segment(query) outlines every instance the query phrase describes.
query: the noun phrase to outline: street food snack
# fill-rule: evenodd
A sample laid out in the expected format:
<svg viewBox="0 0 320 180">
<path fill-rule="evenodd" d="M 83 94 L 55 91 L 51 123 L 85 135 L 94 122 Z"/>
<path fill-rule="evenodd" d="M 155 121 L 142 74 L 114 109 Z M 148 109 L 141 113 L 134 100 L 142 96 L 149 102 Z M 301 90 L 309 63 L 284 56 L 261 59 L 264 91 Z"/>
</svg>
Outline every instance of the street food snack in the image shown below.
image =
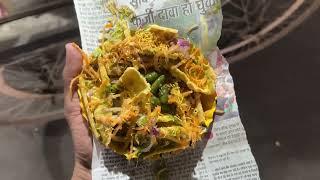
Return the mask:
<svg viewBox="0 0 320 180">
<path fill-rule="evenodd" d="M 73 82 L 78 81 L 78 90 L 83 116 L 89 122 L 90 128 L 94 135 L 101 143 L 115 152 L 125 156 L 128 160 L 141 158 L 148 159 L 155 159 L 168 154 L 175 154 L 195 145 L 197 141 L 201 140 L 211 124 L 216 107 L 216 93 L 215 89 L 216 77 L 215 72 L 202 52 L 186 38 L 179 37 L 178 30 L 159 26 L 155 24 L 136 29 L 129 29 L 128 20 L 131 14 L 124 10 L 120 13 L 116 12 L 117 18 L 107 23 L 102 31 L 101 42 L 100 46 L 90 55 L 82 52 L 83 60 L 83 69 L 81 73 Z"/>
</svg>

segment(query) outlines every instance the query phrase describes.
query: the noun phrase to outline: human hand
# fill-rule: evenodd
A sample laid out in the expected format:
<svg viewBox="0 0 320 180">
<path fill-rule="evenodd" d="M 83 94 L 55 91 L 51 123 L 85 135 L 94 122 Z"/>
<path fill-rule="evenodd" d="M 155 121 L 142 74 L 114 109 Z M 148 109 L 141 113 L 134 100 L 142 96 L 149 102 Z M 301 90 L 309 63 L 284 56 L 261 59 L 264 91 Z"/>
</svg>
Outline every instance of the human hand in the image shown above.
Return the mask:
<svg viewBox="0 0 320 180">
<path fill-rule="evenodd" d="M 69 87 L 72 79 L 77 76 L 80 72 L 82 68 L 82 57 L 79 51 L 71 44 L 66 44 L 66 62 L 63 73 L 64 81 L 64 106 L 65 116 L 71 131 L 73 142 L 74 151 L 75 165 L 72 179 L 91 179 L 91 171 L 92 149 L 92 141 L 90 133 L 88 129 L 87 122 L 83 118 L 81 114 L 81 109 L 80 107 L 78 94 L 74 90 L 71 95 L 69 92 Z"/>
</svg>

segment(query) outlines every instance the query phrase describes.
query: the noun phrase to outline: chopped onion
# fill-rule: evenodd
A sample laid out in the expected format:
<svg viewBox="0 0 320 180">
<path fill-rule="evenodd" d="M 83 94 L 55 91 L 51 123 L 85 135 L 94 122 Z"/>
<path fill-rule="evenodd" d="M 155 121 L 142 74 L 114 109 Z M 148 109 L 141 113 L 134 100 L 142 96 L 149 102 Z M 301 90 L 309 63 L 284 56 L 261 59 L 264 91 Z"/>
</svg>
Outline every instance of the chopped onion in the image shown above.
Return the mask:
<svg viewBox="0 0 320 180">
<path fill-rule="evenodd" d="M 112 97 L 112 99 L 116 99 L 122 96 L 120 95 L 122 94 L 114 94 L 116 95 L 111 95 Z"/>
<path fill-rule="evenodd" d="M 190 47 L 190 45 L 189 41 L 188 41 L 184 39 L 178 39 L 178 40 L 177 44 L 181 47 Z"/>
<path fill-rule="evenodd" d="M 153 145 L 150 141 L 150 144 L 145 148 L 140 151 L 142 152 L 149 152 L 151 149 Z"/>
<path fill-rule="evenodd" d="M 94 93 L 92 89 L 90 89 L 87 93 L 88 98 L 89 97 L 92 97 Z"/>
<path fill-rule="evenodd" d="M 152 135 L 158 136 L 159 135 L 159 131 L 158 131 L 157 127 L 153 126 L 155 127 L 152 127 L 152 132 L 151 130 Z"/>
<path fill-rule="evenodd" d="M 114 108 L 110 108 L 106 109 L 106 112 L 119 112 L 123 109 L 120 107 L 112 107 Z"/>
</svg>

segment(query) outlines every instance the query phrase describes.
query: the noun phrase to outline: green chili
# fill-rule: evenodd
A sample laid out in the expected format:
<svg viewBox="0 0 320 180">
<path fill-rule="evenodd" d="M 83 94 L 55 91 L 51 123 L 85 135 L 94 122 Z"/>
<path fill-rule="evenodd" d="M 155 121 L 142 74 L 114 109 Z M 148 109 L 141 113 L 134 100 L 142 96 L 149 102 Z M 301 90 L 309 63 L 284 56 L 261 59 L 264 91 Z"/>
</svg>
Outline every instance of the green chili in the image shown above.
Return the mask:
<svg viewBox="0 0 320 180">
<path fill-rule="evenodd" d="M 158 98 L 154 96 L 152 96 L 151 101 L 152 106 L 155 107 L 159 105 L 160 105 L 160 101 L 159 98 Z"/>
<path fill-rule="evenodd" d="M 161 87 L 159 91 L 159 95 L 161 103 L 165 104 L 168 103 L 168 99 L 171 88 L 169 84 L 165 84 L 165 85 Z"/>
<path fill-rule="evenodd" d="M 163 84 L 166 78 L 164 75 L 162 75 L 158 78 L 157 79 L 151 86 L 151 92 L 154 94 L 156 94 L 159 89 Z"/>
<path fill-rule="evenodd" d="M 112 84 L 108 86 L 106 91 L 109 93 L 117 93 L 120 89 L 120 88 L 118 84 Z"/>
<path fill-rule="evenodd" d="M 141 127 L 145 126 L 148 122 L 148 118 L 146 116 L 142 116 L 137 120 L 136 124 L 140 127 Z"/>
<path fill-rule="evenodd" d="M 167 104 L 162 104 L 161 107 L 161 111 L 167 113 L 171 111 L 171 107 Z"/>
<path fill-rule="evenodd" d="M 160 75 L 156 72 L 155 71 L 150 73 L 149 72 L 146 76 L 145 74 L 145 78 L 148 83 L 152 83 L 155 82 Z"/>
</svg>

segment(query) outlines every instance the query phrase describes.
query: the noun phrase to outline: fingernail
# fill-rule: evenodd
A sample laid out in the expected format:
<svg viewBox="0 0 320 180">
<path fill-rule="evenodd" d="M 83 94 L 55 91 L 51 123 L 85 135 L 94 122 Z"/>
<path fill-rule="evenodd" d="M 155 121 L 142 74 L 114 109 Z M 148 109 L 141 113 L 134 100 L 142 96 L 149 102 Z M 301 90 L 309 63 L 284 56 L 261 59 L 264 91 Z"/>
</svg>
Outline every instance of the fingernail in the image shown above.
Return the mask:
<svg viewBox="0 0 320 180">
<path fill-rule="evenodd" d="M 73 55 L 75 54 L 74 51 L 73 43 L 67 43 L 65 46 L 66 51 L 66 55 L 67 61 L 69 61 L 73 59 L 74 58 Z"/>
<path fill-rule="evenodd" d="M 66 51 L 67 53 L 69 49 L 70 51 L 72 47 L 73 49 L 72 44 L 73 43 L 67 43 L 65 46 Z"/>
<path fill-rule="evenodd" d="M 81 67 L 82 65 L 82 57 L 78 50 L 75 48 L 73 43 L 68 43 L 65 45 L 66 53 L 66 66 L 68 66 L 72 64 L 72 66 Z"/>
</svg>

